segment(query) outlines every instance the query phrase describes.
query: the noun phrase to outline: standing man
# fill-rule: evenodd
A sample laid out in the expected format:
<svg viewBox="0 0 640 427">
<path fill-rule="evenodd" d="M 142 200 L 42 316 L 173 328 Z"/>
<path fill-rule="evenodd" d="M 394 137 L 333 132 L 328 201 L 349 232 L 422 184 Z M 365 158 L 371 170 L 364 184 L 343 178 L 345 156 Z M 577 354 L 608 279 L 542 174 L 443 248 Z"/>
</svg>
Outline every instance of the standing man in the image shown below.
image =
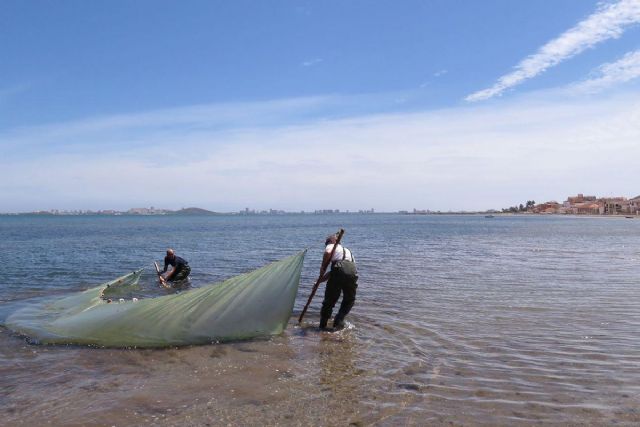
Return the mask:
<svg viewBox="0 0 640 427">
<path fill-rule="evenodd" d="M 340 244 L 336 245 L 337 236 L 334 233 L 326 238 L 322 267 L 331 263 L 331 270 L 325 274 L 321 281 L 325 281 L 328 279 L 321 311 L 320 328 L 326 329 L 328 320 L 331 316 L 334 307 L 342 292 L 343 298 L 338 313 L 335 317 L 333 323 L 334 329 L 340 329 L 344 327 L 344 319 L 354 305 L 355 301 L 358 277 L 355 260 L 350 250 L 344 247 Z M 335 244 L 336 247 L 332 257 L 330 256 Z"/>
<path fill-rule="evenodd" d="M 171 271 L 163 276 L 159 276 L 161 281 L 165 285 L 167 281 L 172 282 L 177 282 L 182 280 L 187 279 L 191 271 L 187 261 L 180 257 L 175 255 L 174 249 L 169 248 L 166 252 L 166 255 L 164 259 L 164 265 L 163 274 L 167 272 L 168 266 L 169 264 L 173 267 Z"/>
</svg>

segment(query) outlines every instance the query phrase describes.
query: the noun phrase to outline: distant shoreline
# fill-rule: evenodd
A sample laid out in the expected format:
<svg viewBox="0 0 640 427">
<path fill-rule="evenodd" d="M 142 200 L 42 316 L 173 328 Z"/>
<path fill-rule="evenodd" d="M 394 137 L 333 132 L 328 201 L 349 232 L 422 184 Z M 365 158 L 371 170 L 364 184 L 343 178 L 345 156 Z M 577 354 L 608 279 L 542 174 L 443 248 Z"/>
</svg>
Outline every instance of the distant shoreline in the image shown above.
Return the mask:
<svg viewBox="0 0 640 427">
<path fill-rule="evenodd" d="M 466 211 L 458 212 L 432 212 L 424 213 L 402 212 L 349 212 L 345 211 L 330 213 L 301 212 L 257 213 L 250 214 L 230 212 L 191 213 L 187 214 L 168 213 L 146 214 L 124 213 L 109 214 L 105 213 L 73 213 L 57 214 L 46 212 L 41 213 L 37 212 L 13 213 L 0 213 L 0 217 L 42 217 L 46 218 L 57 217 L 174 217 L 194 217 L 217 216 L 254 217 L 299 215 L 316 216 L 363 215 L 388 215 L 411 216 L 481 216 L 498 218 L 499 217 L 561 217 L 584 218 L 607 218 L 640 219 L 640 215 L 627 215 L 623 214 L 611 215 L 585 214 L 554 214 L 532 213 L 508 213 L 486 212 L 470 212 Z"/>
</svg>

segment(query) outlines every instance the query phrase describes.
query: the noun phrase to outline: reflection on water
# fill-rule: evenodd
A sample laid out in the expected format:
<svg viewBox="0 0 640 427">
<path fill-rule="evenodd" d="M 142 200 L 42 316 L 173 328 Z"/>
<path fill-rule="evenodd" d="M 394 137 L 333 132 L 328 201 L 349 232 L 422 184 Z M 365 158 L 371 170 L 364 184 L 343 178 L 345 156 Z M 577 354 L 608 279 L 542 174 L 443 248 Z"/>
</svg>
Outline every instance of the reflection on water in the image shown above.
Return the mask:
<svg viewBox="0 0 640 427">
<path fill-rule="evenodd" d="M 347 229 L 346 241 L 359 261 L 360 279 L 358 298 L 346 329 L 335 333 L 320 332 L 317 327 L 322 288 L 301 327 L 293 316 L 284 335 L 267 339 L 187 348 L 143 351 L 32 345 L 0 328 L 0 414 L 3 425 L 191 425 L 532 425 L 638 425 L 640 421 L 640 297 L 638 290 L 640 263 L 640 221 L 618 221 L 614 219 L 432 217 L 385 215 L 255 217 L 251 218 L 106 218 L 0 219 L 0 230 L 5 238 L 0 258 L 15 260 L 22 268 L 2 275 L 0 294 L 0 314 L 27 298 L 74 291 L 109 280 L 129 270 L 143 266 L 167 246 L 179 247 L 193 266 L 193 286 L 226 278 L 311 246 L 294 314 L 302 308 L 317 274 L 323 237 L 341 225 Z M 151 272 L 141 280 L 141 295 L 150 297 L 161 293 Z M 165 242 L 156 236 L 166 229 L 176 230 L 179 242 Z"/>
</svg>

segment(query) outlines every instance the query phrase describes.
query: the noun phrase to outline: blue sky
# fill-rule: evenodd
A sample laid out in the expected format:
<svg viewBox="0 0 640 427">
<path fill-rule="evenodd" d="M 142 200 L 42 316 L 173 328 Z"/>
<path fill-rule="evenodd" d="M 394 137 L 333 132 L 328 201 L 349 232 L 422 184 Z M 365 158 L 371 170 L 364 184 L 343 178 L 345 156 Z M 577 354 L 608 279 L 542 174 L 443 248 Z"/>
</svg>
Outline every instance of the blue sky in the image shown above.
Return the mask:
<svg viewBox="0 0 640 427">
<path fill-rule="evenodd" d="M 561 198 L 575 192 L 637 196 L 640 192 L 637 185 L 640 132 L 640 0 L 609 1 L 565 0 L 526 2 L 507 1 L 251 1 L 128 2 L 122 1 L 7 1 L 0 3 L 0 141 L 6 171 L 0 189 L 0 212 L 39 209 L 101 209 L 151 205 L 172 208 L 194 205 L 222 211 L 245 208 L 324 209 L 482 209 L 502 207 L 533 198 L 539 201 Z M 603 167 L 616 169 L 616 174 L 600 174 Z"/>
</svg>

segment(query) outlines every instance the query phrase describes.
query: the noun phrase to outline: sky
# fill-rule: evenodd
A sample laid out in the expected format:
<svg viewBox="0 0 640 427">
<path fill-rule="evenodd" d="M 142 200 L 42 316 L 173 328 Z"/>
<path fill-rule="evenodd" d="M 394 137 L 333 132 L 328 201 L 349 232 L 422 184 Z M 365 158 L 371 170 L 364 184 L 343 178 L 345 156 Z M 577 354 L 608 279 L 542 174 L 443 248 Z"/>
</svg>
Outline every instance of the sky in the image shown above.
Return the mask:
<svg viewBox="0 0 640 427">
<path fill-rule="evenodd" d="M 0 212 L 64 209 L 124 209 L 153 206 L 171 209 L 192 206 L 223 212 L 245 209 L 284 209 L 290 211 L 324 209 L 392 211 L 418 209 L 445 210 L 481 210 L 506 207 L 528 201 L 562 200 L 573 194 L 636 197 L 640 189 L 640 0 L 593 1 L 589 0 L 520 1 L 503 0 L 309 1 L 56 1 L 3 0 L 0 4 L 0 199 Z"/>
</svg>

